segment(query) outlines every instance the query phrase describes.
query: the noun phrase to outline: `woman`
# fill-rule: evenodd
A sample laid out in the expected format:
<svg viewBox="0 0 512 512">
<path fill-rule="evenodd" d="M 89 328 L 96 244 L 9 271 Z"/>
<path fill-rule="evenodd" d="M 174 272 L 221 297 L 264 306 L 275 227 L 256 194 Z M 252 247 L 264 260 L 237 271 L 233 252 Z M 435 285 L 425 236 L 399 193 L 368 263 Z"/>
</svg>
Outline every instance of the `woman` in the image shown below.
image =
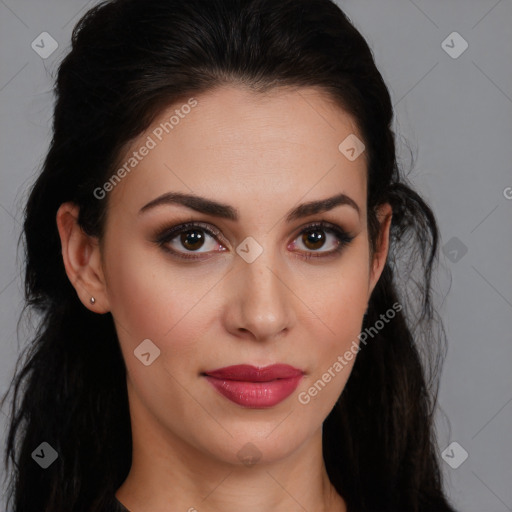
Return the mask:
<svg viewBox="0 0 512 512">
<path fill-rule="evenodd" d="M 91 8 L 74 29 L 72 49 L 58 69 L 53 142 L 27 205 L 25 222 L 27 306 L 42 314 L 40 328 L 13 383 L 15 390 L 5 463 L 13 462 L 10 511 L 230 511 L 234 510 L 283 511 L 453 511 L 443 492 L 433 426 L 440 359 L 421 359 L 419 354 L 443 343 L 442 328 L 434 330 L 430 279 L 437 252 L 438 231 L 432 210 L 404 180 L 396 161 L 390 97 L 367 43 L 333 1 L 320 0 L 112 0 Z M 421 272 L 413 297 L 408 292 L 406 270 Z"/>
</svg>

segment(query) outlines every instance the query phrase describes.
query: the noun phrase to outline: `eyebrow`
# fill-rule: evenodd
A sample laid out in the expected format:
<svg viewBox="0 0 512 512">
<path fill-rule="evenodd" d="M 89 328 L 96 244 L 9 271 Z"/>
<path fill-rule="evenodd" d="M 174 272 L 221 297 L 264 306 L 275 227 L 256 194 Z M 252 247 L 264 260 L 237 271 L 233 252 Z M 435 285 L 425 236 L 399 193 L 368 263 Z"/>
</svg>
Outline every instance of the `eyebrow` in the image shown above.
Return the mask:
<svg viewBox="0 0 512 512">
<path fill-rule="evenodd" d="M 140 209 L 139 215 L 149 210 L 162 205 L 176 204 L 184 206 L 199 212 L 205 214 L 234 221 L 238 221 L 239 217 L 239 210 L 229 205 L 211 200 L 197 195 L 172 192 L 168 192 L 152 200 Z M 286 217 L 286 221 L 290 222 L 300 218 L 328 211 L 340 205 L 348 205 L 357 211 L 360 216 L 360 209 L 357 203 L 351 198 L 345 194 L 341 193 L 325 199 L 308 202 L 301 204 L 290 211 Z"/>
</svg>

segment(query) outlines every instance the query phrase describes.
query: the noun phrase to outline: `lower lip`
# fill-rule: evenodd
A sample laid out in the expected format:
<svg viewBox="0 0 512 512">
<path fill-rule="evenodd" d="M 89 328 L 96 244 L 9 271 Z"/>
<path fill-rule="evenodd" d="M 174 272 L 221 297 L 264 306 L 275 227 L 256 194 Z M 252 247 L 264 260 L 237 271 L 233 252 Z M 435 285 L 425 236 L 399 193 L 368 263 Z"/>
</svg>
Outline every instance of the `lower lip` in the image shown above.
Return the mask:
<svg viewBox="0 0 512 512">
<path fill-rule="evenodd" d="M 299 375 L 291 378 L 281 379 L 265 382 L 256 382 L 238 381 L 215 378 L 210 376 L 205 376 L 212 386 L 221 394 L 233 402 L 241 406 L 249 408 L 264 408 L 276 405 L 284 400 L 294 392 L 303 376 Z"/>
</svg>

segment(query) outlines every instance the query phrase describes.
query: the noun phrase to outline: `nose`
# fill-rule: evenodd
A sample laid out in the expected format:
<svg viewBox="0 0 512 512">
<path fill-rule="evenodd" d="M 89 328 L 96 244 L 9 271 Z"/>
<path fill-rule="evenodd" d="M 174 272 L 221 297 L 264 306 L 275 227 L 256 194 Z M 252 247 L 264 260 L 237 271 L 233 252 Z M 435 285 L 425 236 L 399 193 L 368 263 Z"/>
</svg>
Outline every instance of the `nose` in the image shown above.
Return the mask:
<svg viewBox="0 0 512 512">
<path fill-rule="evenodd" d="M 233 273 L 226 284 L 226 295 L 227 299 L 224 318 L 227 330 L 238 337 L 243 336 L 262 341 L 276 338 L 292 328 L 296 320 L 294 308 L 297 302 L 292 291 L 292 285 L 285 265 L 278 265 L 275 258 L 268 251 L 264 251 L 253 263 L 248 263 L 242 259 L 236 263 L 240 266 Z"/>
</svg>

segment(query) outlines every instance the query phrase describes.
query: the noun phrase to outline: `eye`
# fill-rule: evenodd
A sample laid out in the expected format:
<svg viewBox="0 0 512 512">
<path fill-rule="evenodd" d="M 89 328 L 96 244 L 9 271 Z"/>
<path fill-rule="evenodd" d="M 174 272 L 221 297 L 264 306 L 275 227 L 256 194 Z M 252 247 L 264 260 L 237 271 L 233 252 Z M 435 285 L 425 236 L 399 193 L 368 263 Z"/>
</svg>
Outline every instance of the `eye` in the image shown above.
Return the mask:
<svg viewBox="0 0 512 512">
<path fill-rule="evenodd" d="M 294 242 L 287 247 L 295 248 L 298 244 L 301 253 L 304 253 L 300 256 L 307 259 L 319 257 L 323 258 L 335 256 L 341 252 L 345 246 L 352 241 L 354 237 L 349 235 L 341 228 L 333 224 L 322 221 L 317 223 L 311 224 L 303 228 L 298 239 L 298 243 Z M 329 243 L 329 236 L 331 240 Z M 304 247 L 305 251 L 301 248 Z"/>
<path fill-rule="evenodd" d="M 220 231 L 213 227 L 206 224 L 195 222 L 178 225 L 166 230 L 157 238 L 156 242 L 166 250 L 179 258 L 188 259 L 206 259 L 203 257 L 197 257 L 191 254 L 186 254 L 186 252 L 199 253 L 208 253 L 215 249 L 216 244 L 220 247 L 219 253 L 228 249 L 223 246 L 214 240 L 220 237 Z M 184 247 L 185 252 L 181 251 Z M 206 249 L 201 251 L 200 249 Z"/>
<path fill-rule="evenodd" d="M 190 222 L 165 229 L 154 241 L 165 250 L 174 256 L 182 259 L 203 260 L 208 259 L 213 253 L 227 251 L 226 247 L 215 240 L 223 238 L 219 230 L 211 225 L 198 222 Z M 302 258 L 321 257 L 325 258 L 339 254 L 345 246 L 354 239 L 338 226 L 324 221 L 308 225 L 300 231 L 299 236 L 287 247 L 294 249 L 298 248 Z M 198 256 L 194 254 L 209 254 L 209 256 Z"/>
</svg>

